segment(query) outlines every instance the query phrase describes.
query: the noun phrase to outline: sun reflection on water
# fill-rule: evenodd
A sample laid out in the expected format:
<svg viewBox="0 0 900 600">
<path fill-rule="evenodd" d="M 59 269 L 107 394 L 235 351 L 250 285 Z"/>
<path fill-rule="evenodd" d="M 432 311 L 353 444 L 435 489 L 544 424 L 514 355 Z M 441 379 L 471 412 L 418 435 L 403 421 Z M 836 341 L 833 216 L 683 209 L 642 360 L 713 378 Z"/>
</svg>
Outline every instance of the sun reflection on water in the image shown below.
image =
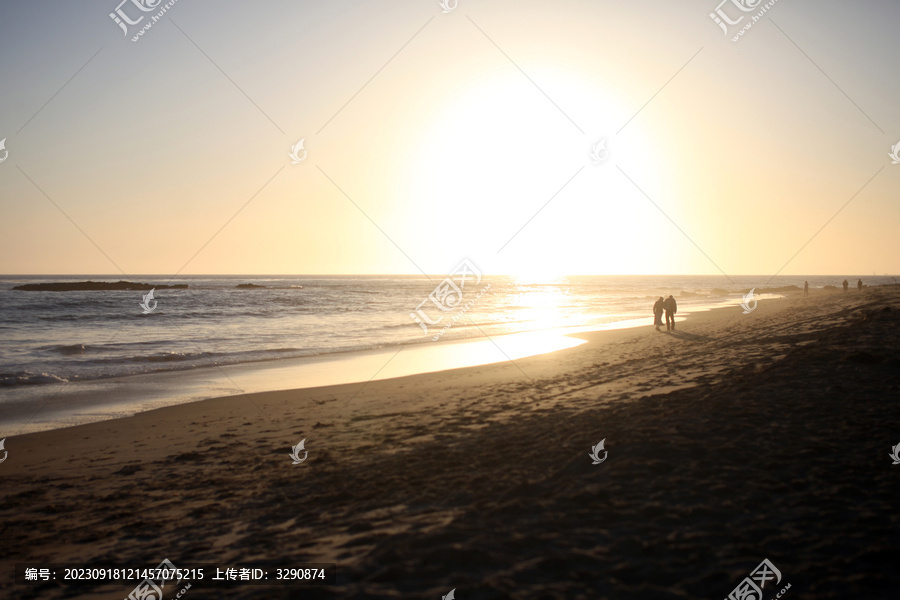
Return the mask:
<svg viewBox="0 0 900 600">
<path fill-rule="evenodd" d="M 528 329 L 553 329 L 572 325 L 572 310 L 573 299 L 568 288 L 568 280 L 564 277 L 520 277 L 516 281 L 506 300 L 506 304 L 509 309 L 508 321 L 521 323 L 526 322 L 531 325 Z"/>
</svg>

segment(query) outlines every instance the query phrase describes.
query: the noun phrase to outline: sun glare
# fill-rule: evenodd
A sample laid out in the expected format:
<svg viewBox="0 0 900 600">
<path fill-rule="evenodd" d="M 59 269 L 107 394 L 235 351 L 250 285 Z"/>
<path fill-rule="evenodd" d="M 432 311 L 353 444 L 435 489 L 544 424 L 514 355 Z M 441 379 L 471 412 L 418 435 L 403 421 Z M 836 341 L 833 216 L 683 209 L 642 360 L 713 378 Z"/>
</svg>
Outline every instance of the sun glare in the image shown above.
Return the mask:
<svg viewBox="0 0 900 600">
<path fill-rule="evenodd" d="M 621 253 L 649 232 L 640 206 L 622 200 L 635 194 L 635 187 L 615 168 L 620 160 L 630 161 L 630 171 L 651 189 L 659 167 L 645 148 L 652 148 L 638 123 L 629 124 L 628 136 L 615 136 L 630 115 L 617 99 L 577 78 L 552 71 L 537 74 L 553 92 L 553 102 L 517 71 L 504 71 L 475 82 L 434 108 L 416 147 L 410 184 L 405 192 L 416 198 L 416 209 L 408 224 L 422 253 L 438 264 L 449 264 L 458 257 L 442 257 L 442 247 L 434 245 L 434 231 L 420 226 L 423 220 L 441 224 L 442 235 L 460 234 L 453 238 L 455 249 L 476 260 L 485 272 L 513 274 L 544 281 L 566 274 L 630 270 L 642 252 Z M 591 150 L 604 140 L 606 145 L 602 165 L 592 159 Z M 642 165 L 652 165 L 648 172 Z"/>
</svg>

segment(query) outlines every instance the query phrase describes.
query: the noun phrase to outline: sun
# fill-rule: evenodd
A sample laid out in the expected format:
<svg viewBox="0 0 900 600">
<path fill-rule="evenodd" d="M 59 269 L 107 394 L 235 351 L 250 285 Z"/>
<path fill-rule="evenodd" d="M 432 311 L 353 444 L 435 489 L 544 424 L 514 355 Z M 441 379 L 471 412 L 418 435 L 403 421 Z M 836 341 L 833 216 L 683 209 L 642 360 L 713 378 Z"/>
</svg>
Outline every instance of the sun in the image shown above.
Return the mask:
<svg viewBox="0 0 900 600">
<path fill-rule="evenodd" d="M 616 170 L 616 161 L 642 144 L 639 161 L 653 160 L 639 124 L 630 125 L 629 139 L 616 136 L 616 124 L 625 123 L 629 116 L 624 104 L 595 85 L 568 74 L 542 73 L 541 81 L 548 81 L 546 94 L 515 70 L 492 73 L 470 83 L 435 106 L 415 140 L 403 194 L 407 195 L 405 229 L 417 255 L 430 264 L 449 265 L 464 257 L 472 258 L 484 272 L 513 274 L 533 279 L 549 280 L 567 274 L 628 270 L 633 267 L 626 253 L 615 251 L 646 225 L 639 221 L 644 215 L 623 199 L 636 193 L 633 185 Z"/>
</svg>

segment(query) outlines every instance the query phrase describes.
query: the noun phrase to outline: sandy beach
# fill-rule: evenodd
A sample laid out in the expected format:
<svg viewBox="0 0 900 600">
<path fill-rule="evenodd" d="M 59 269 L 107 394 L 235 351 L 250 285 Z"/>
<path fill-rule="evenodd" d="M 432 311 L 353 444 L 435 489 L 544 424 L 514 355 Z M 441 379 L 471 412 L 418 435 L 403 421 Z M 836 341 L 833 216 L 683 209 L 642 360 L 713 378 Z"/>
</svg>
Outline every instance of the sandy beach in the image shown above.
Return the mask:
<svg viewBox="0 0 900 600">
<path fill-rule="evenodd" d="M 723 598 L 766 557 L 781 571 L 788 598 L 897 598 L 900 576 L 893 568 L 900 531 L 895 504 L 900 494 L 900 470 L 887 455 L 900 438 L 900 287 L 765 300 L 748 316 L 735 306 L 691 315 L 672 333 L 657 333 L 650 327 L 579 334 L 585 345 L 510 362 L 364 383 L 227 397 L 160 409 L 126 418 L 7 439 L 8 458 L 1 466 L 0 596 L 4 598 L 123 598 L 132 587 L 15 586 L 11 581 L 15 562 L 132 563 L 232 563 L 282 560 L 337 563 L 338 586 L 314 588 L 248 587 L 220 590 L 190 589 L 190 598 L 439 598 L 455 587 L 457 598 L 556 598 L 560 599 Z M 304 437 L 309 458 L 294 466 L 287 453 Z M 594 466 L 587 453 L 604 438 L 608 459 Z"/>
</svg>

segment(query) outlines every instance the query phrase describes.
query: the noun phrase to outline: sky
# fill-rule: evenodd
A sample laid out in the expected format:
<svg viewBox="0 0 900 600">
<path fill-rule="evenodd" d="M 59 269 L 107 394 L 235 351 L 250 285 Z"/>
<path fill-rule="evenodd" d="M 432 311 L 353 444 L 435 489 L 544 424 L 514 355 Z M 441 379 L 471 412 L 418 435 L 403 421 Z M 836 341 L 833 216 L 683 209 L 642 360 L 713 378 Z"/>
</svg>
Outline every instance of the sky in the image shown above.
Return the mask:
<svg viewBox="0 0 900 600">
<path fill-rule="evenodd" d="M 482 271 L 540 278 L 569 274 L 898 274 L 899 168 L 888 155 L 900 139 L 900 81 L 896 76 L 896 33 L 900 4 L 892 1 L 777 0 L 754 22 L 765 3 L 758 0 L 614 1 L 450 0 L 445 13 L 437 0 L 228 1 L 176 0 L 135 42 L 131 39 L 168 3 L 153 0 L 4 2 L 0 8 L 0 139 L 5 139 L 0 161 L 0 274 L 441 274 L 468 259 Z M 718 9 L 732 21 L 727 34 L 709 16 Z M 133 22 L 125 32 L 110 16 L 117 8 Z M 748 22 L 753 24 L 736 42 L 731 39 Z M 297 163 L 288 155 L 302 139 Z"/>
</svg>

